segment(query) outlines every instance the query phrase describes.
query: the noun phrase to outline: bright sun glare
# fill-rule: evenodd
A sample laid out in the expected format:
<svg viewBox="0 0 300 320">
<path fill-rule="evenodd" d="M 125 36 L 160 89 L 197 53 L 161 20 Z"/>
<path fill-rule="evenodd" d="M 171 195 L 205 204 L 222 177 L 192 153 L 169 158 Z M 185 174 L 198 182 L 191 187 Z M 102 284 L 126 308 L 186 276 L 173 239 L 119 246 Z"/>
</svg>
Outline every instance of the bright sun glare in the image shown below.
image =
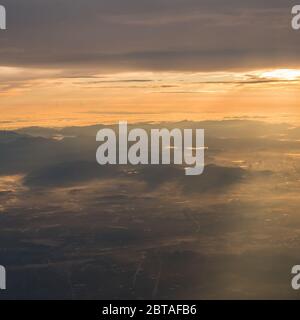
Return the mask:
<svg viewBox="0 0 300 320">
<path fill-rule="evenodd" d="M 261 75 L 262 78 L 274 79 L 283 80 L 291 80 L 289 81 L 296 80 L 300 79 L 300 70 L 292 69 L 278 69 L 276 70 L 264 72 Z"/>
</svg>

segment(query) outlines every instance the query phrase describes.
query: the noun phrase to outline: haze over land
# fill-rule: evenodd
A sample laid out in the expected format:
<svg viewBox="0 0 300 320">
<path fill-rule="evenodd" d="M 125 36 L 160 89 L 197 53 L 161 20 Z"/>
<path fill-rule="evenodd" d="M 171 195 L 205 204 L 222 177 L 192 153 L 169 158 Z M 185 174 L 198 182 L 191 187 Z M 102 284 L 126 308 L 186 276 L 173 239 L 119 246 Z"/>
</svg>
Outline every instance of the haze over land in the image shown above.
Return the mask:
<svg viewBox="0 0 300 320">
<path fill-rule="evenodd" d="M 11 272 L 10 288 L 4 298 L 245 298 L 297 298 L 290 286 L 290 267 L 298 262 L 299 240 L 298 192 L 300 177 L 299 173 L 300 141 L 299 129 L 286 124 L 270 124 L 262 121 L 228 120 L 222 121 L 163 123 L 163 127 L 206 128 L 206 167 L 203 176 L 188 177 L 184 175 L 183 168 L 176 166 L 113 166 L 101 167 L 94 161 L 97 144 L 94 138 L 100 126 L 67 128 L 60 130 L 34 128 L 0 133 L 0 199 L 1 231 L 0 252 L 1 261 Z M 152 125 L 135 124 L 147 128 Z"/>
</svg>

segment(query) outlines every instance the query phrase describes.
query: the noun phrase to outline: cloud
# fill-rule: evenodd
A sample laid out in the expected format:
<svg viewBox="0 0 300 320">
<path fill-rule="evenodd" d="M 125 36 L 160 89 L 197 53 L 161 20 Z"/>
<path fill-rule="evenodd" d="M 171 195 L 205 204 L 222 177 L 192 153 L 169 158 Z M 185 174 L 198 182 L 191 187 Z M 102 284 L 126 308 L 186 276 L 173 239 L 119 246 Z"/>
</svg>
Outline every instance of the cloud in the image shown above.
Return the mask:
<svg viewBox="0 0 300 320">
<path fill-rule="evenodd" d="M 205 166 L 204 173 L 199 176 L 185 176 L 183 168 L 170 166 L 148 166 L 136 171 L 135 177 L 147 183 L 147 184 L 152 190 L 166 183 L 174 184 L 186 194 L 199 194 L 209 192 L 220 192 L 228 190 L 230 186 L 243 181 L 245 178 L 250 177 L 250 173 L 243 169 L 234 167 L 223 167 L 211 164 Z"/>
<path fill-rule="evenodd" d="M 27 175 L 24 180 L 24 185 L 32 187 L 58 187 L 82 184 L 82 183 L 103 178 L 112 179 L 120 176 L 120 171 L 114 166 L 110 166 L 102 167 L 98 165 L 94 162 L 78 162 L 67 162 L 43 168 L 32 172 Z"/>
<path fill-rule="evenodd" d="M 0 57 L 2 65 L 29 66 L 41 66 L 79 69 L 86 68 L 103 71 L 138 70 L 222 70 L 230 68 L 251 68 L 265 66 L 299 65 L 299 41 L 290 26 L 290 10 L 295 2 L 289 0 L 263 1 L 241 1 L 235 0 L 225 1 L 168 0 L 158 1 L 116 0 L 108 2 L 104 0 L 99 1 L 93 0 L 88 3 L 82 0 L 44 1 L 29 0 L 25 2 L 14 0 L 2 0 L 9 14 L 8 32 L 1 34 L 5 49 L 0 50 Z M 239 33 L 234 32 L 238 27 Z"/>
<path fill-rule="evenodd" d="M 32 68 L 14 67 L 0 66 L 0 74 L 2 79 L 2 83 L 0 85 L 0 94 L 4 94 L 13 90 L 20 89 L 27 89 L 37 85 L 41 80 L 46 79 L 53 79 L 61 75 L 61 71 L 54 69 Z"/>
</svg>

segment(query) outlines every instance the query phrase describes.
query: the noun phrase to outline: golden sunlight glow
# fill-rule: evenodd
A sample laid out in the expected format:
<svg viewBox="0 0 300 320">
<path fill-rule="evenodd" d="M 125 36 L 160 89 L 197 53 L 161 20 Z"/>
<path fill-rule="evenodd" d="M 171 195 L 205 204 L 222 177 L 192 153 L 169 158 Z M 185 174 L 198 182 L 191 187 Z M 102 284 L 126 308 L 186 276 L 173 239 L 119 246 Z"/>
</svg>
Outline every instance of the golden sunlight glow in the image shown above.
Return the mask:
<svg viewBox="0 0 300 320">
<path fill-rule="evenodd" d="M 272 120 L 287 113 L 300 116 L 299 110 L 300 92 L 300 69 L 272 69 L 212 72 L 123 72 L 107 74 L 97 71 L 86 74 L 79 73 L 68 70 L 32 68 L 17 68 L 0 66 L 0 109 L 1 115 L 0 128 L 15 128 L 27 126 L 51 126 L 88 125 L 98 123 L 116 122 L 120 120 L 137 121 L 155 121 L 191 119 L 205 119 L 220 118 L 241 115 L 271 115 Z"/>
</svg>

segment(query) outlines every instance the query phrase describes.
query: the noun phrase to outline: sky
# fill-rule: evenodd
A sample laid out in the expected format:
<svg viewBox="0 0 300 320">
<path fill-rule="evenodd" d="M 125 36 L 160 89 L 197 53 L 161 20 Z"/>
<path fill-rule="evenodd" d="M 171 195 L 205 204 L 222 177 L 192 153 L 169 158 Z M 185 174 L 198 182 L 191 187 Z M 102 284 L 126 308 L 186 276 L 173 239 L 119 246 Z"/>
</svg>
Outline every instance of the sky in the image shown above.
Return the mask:
<svg viewBox="0 0 300 320">
<path fill-rule="evenodd" d="M 123 0 L 101 1 L 65 0 L 56 1 L 44 0 L 2 0 L 1 4 L 7 8 L 7 30 L 0 33 L 0 109 L 3 116 L 0 123 L 1 128 L 15 128 L 33 125 L 51 126 L 86 125 L 98 122 L 113 122 L 122 119 L 130 120 L 203 119 L 245 114 L 260 115 L 276 114 L 277 120 L 287 112 L 297 119 L 299 96 L 300 64 L 299 59 L 300 33 L 291 28 L 291 10 L 295 1 L 283 0 L 262 1 L 172 0 Z"/>
</svg>

